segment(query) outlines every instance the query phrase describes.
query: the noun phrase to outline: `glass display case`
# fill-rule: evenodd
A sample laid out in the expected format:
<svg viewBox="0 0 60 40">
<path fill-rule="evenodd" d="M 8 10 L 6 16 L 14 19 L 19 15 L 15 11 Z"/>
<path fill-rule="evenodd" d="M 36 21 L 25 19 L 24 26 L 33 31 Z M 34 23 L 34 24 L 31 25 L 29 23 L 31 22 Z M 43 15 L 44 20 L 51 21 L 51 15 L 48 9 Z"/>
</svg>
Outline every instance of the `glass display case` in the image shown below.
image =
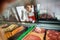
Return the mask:
<svg viewBox="0 0 60 40">
<path fill-rule="evenodd" d="M 5 9 L 5 12 L 2 14 L 0 20 L 1 18 L 0 22 L 0 26 L 2 29 L 3 31 L 4 29 L 5 34 L 4 32 L 4 36 L 9 40 L 60 40 L 60 13 L 59 15 L 60 11 L 59 12 L 60 8 L 58 3 L 60 3 L 60 0 L 59 2 L 55 0 L 17 0 L 16 3 L 14 3 L 10 5 L 12 7 L 8 7 L 6 11 Z"/>
<path fill-rule="evenodd" d="M 60 21 L 59 17 L 57 17 L 60 15 L 59 12 L 59 8 L 56 4 L 60 5 L 58 4 L 58 0 L 57 2 L 53 0 L 54 1 L 50 0 L 43 0 L 45 1 L 41 0 L 40 1 L 36 0 L 36 1 L 36 6 L 37 4 L 36 8 L 37 12 L 36 15 L 37 13 L 37 20 L 38 18 L 39 22 L 43 22 L 54 23 L 60 23 Z M 58 15 L 58 16 L 57 16 L 57 15 Z"/>
</svg>

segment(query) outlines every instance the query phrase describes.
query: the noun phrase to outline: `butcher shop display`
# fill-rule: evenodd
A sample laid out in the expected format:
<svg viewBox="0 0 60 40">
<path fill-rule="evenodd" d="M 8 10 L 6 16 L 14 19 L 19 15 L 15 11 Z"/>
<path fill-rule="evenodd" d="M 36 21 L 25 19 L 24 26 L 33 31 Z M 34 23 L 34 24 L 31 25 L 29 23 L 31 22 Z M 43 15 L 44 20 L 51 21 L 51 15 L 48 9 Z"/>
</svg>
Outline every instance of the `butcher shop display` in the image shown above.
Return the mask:
<svg viewBox="0 0 60 40">
<path fill-rule="evenodd" d="M 0 40 L 60 40 L 60 1 L 58 0 L 15 0 L 12 2 L 11 2 L 8 0 L 0 0 L 0 5 L 1 3 L 0 7 L 3 7 L 1 8 L 0 9 L 1 9 L 0 12 Z"/>
<path fill-rule="evenodd" d="M 43 20 L 57 20 L 56 16 L 55 18 L 55 13 L 50 11 L 48 8 L 48 10 L 46 9 L 40 9 L 40 11 L 38 13 L 38 19 Z"/>
<path fill-rule="evenodd" d="M 6 32 L 5 35 L 8 39 L 9 38 L 20 32 L 24 30 L 24 28 L 25 27 L 21 26 L 17 28 L 11 32 Z"/>
<path fill-rule="evenodd" d="M 24 40 L 44 40 L 45 29 L 37 27 L 33 30 L 22 39 Z"/>
<path fill-rule="evenodd" d="M 50 29 L 46 29 L 41 27 L 37 27 L 32 25 L 33 26 L 29 27 L 27 26 L 26 28 L 26 25 L 21 24 L 17 25 L 19 24 L 15 24 L 11 23 L 13 24 L 9 24 L 5 23 L 7 24 L 2 24 L 0 27 L 2 27 L 2 28 L 5 32 L 4 36 L 9 40 L 60 40 L 60 30 Z"/>
<path fill-rule="evenodd" d="M 17 39 L 20 40 L 60 40 L 60 31 L 58 30 L 48 29 L 37 27 L 34 28 L 30 30 L 29 28 L 30 31 L 25 33 Z"/>
<path fill-rule="evenodd" d="M 60 40 L 60 32 L 53 30 L 48 30 L 46 36 L 46 40 Z"/>
<path fill-rule="evenodd" d="M 19 26 L 15 24 L 11 24 L 11 25 L 5 28 L 2 29 L 6 32 L 11 31 L 18 27 Z"/>
</svg>

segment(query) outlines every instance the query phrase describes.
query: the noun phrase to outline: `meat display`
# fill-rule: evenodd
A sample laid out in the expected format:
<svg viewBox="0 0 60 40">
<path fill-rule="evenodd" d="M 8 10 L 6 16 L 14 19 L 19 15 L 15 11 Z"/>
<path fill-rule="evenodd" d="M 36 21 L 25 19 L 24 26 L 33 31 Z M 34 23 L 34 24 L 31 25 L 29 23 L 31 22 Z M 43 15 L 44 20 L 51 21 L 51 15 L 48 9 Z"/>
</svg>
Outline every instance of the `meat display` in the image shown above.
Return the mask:
<svg viewBox="0 0 60 40">
<path fill-rule="evenodd" d="M 46 19 L 44 20 L 49 19 L 54 19 L 54 17 L 53 16 L 49 14 L 43 14 L 45 13 L 41 14 L 40 14 L 39 18 L 42 19 Z"/>
<path fill-rule="evenodd" d="M 60 32 L 53 30 L 48 30 L 46 36 L 46 40 L 60 40 Z"/>
<path fill-rule="evenodd" d="M 5 35 L 6 38 L 9 38 L 20 32 L 24 30 L 24 26 L 21 26 L 17 28 L 11 32 L 6 32 Z"/>
<path fill-rule="evenodd" d="M 24 31 L 24 26 L 21 26 L 12 31 L 12 35 L 14 36 L 16 34 L 22 31 L 23 29 Z"/>
<path fill-rule="evenodd" d="M 12 24 L 6 28 L 4 28 L 2 29 L 6 32 L 11 31 L 18 27 L 18 25 L 14 24 Z"/>
<path fill-rule="evenodd" d="M 25 33 L 25 34 L 23 34 L 24 35 L 20 34 L 24 30 L 25 31 L 26 28 L 25 28 L 25 26 L 22 25 L 18 26 L 17 24 L 12 24 L 9 27 L 8 24 L 5 24 L 1 26 L 2 28 L 5 31 L 5 34 L 4 35 L 6 38 L 9 39 L 9 38 L 13 38 L 11 39 L 12 40 L 12 39 L 15 40 L 15 37 L 17 39 L 16 36 L 19 33 L 20 37 L 22 37 L 21 39 L 18 39 L 18 40 L 60 40 L 60 30 L 51 30 L 51 29 L 40 28 L 40 27 L 32 27 L 31 29 L 28 29 L 26 32 L 26 33 L 24 32 L 23 33 Z M 4 27 L 5 26 L 5 27 Z M 8 26 L 8 27 L 7 26 Z M 33 29 L 32 29 L 33 28 Z M 21 36 L 22 35 L 22 36 Z M 18 36 L 17 37 L 18 37 Z"/>
<path fill-rule="evenodd" d="M 44 38 L 45 30 L 43 29 L 39 29 L 41 28 L 37 27 L 25 37 L 24 36 L 23 40 L 44 40 Z"/>
<path fill-rule="evenodd" d="M 41 40 L 41 38 L 37 36 L 33 35 L 29 35 L 23 40 Z"/>
</svg>

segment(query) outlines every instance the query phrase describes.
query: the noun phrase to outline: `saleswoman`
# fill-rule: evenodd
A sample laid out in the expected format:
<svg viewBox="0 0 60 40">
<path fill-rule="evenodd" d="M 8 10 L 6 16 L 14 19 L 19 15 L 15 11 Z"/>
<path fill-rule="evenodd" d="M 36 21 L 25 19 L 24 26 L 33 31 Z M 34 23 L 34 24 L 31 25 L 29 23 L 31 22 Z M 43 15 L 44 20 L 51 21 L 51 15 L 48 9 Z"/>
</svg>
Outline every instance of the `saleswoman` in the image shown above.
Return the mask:
<svg viewBox="0 0 60 40">
<path fill-rule="evenodd" d="M 34 21 L 36 21 L 34 13 L 34 6 L 30 3 L 26 3 L 24 7 L 25 7 L 26 11 L 25 10 L 26 16 L 26 21 L 36 22 Z"/>
<path fill-rule="evenodd" d="M 10 3 L 14 2 L 14 0 L 0 0 L 0 19 L 1 17 L 3 12 L 7 7 L 9 4 Z M 7 40 L 6 36 L 5 38 L 4 36 L 4 32 L 0 26 L 0 40 Z M 3 19 L 3 18 L 2 17 L 2 19 Z"/>
</svg>

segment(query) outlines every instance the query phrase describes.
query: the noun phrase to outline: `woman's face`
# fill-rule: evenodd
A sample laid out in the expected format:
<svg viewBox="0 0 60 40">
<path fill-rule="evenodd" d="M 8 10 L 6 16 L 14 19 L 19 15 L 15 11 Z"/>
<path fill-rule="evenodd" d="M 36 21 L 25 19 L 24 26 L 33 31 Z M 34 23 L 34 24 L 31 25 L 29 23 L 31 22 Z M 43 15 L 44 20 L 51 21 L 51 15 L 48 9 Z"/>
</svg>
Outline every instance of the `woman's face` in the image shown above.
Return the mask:
<svg viewBox="0 0 60 40">
<path fill-rule="evenodd" d="M 32 8 L 30 5 L 27 5 L 26 10 L 30 12 L 31 12 Z"/>
</svg>

